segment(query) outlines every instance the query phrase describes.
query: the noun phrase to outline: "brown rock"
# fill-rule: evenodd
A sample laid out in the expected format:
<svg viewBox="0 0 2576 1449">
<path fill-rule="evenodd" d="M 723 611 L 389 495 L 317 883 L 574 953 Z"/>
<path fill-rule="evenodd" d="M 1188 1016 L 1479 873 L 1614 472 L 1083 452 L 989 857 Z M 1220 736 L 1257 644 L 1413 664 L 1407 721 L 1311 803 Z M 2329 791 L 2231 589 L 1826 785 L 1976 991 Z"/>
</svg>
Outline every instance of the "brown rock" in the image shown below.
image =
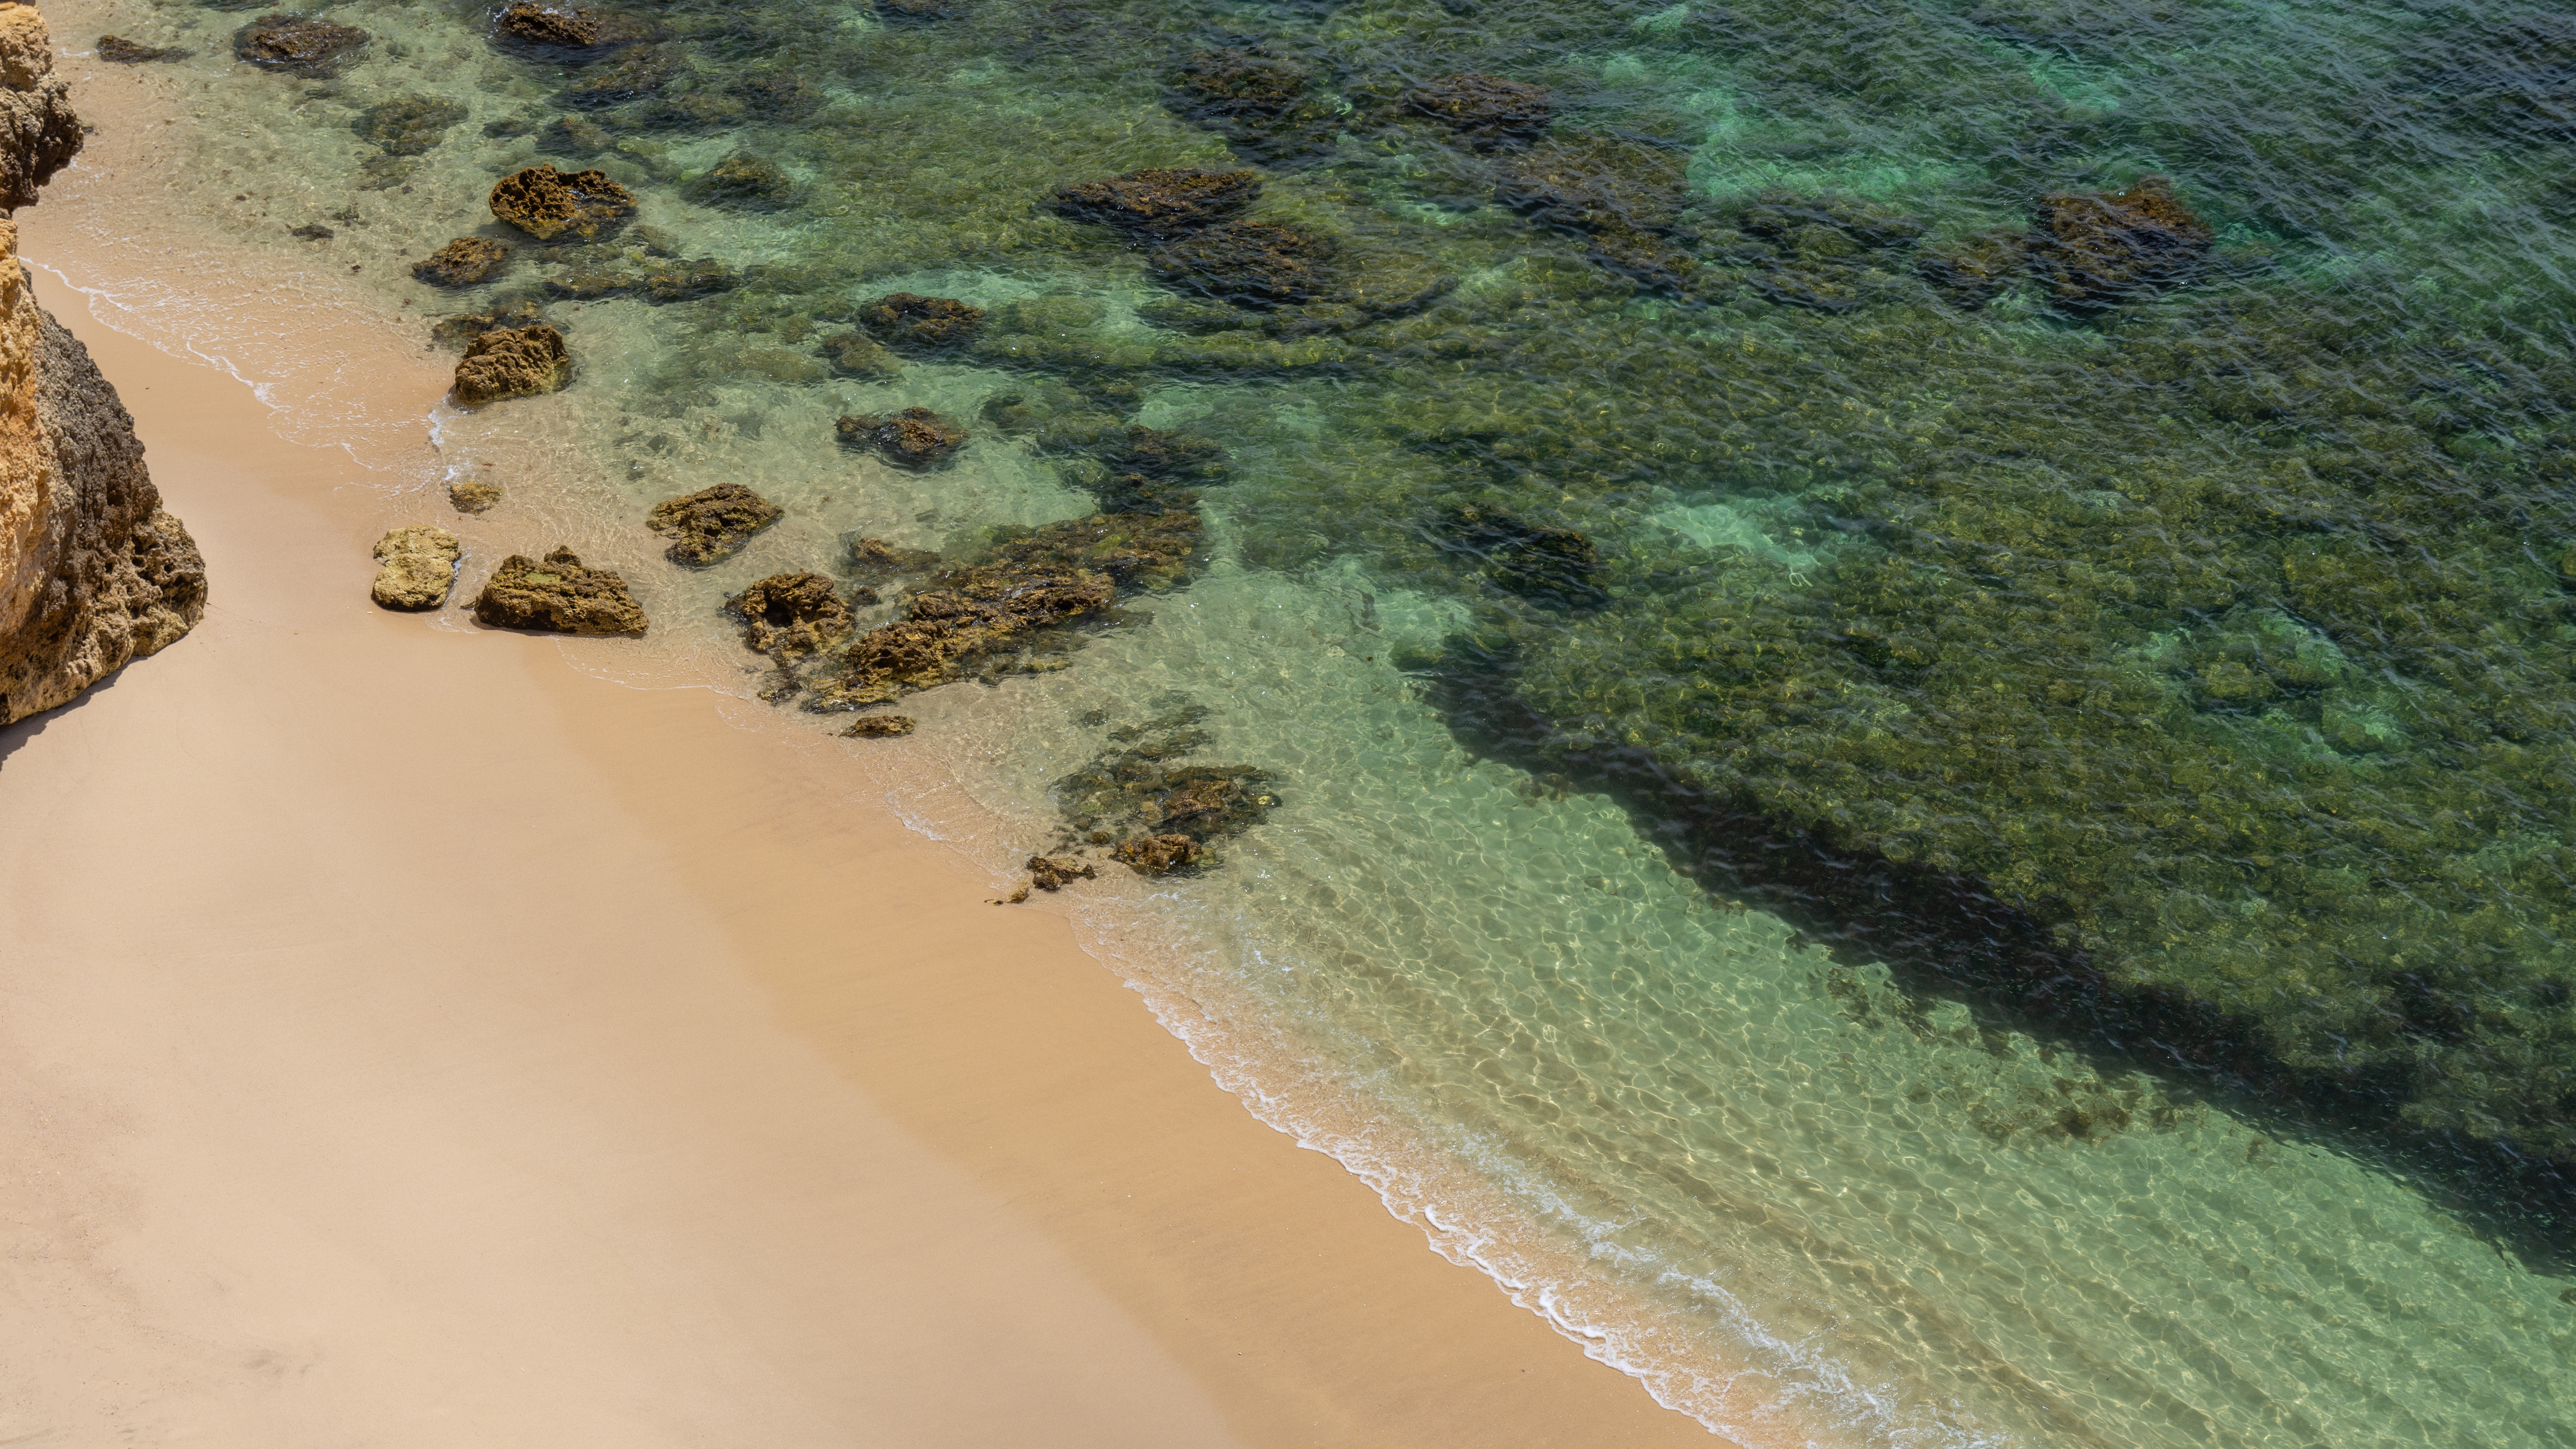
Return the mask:
<svg viewBox="0 0 2576 1449">
<path fill-rule="evenodd" d="M 546 4 L 531 0 L 517 0 L 503 11 L 495 24 L 497 33 L 528 44 L 573 49 L 593 47 L 601 41 L 601 28 L 594 13 L 586 8 L 563 4 Z"/>
<path fill-rule="evenodd" d="M 2111 194 L 2050 193 L 2038 205 L 2030 260 L 2053 300 L 2063 307 L 2087 311 L 2138 298 L 2186 281 L 2195 274 L 2214 240 L 2214 231 L 2176 199 L 2167 178 L 2150 175 L 2126 192 Z"/>
<path fill-rule="evenodd" d="M 390 610 L 419 611 L 434 609 L 444 602 L 452 586 L 461 547 L 454 533 L 436 526 L 414 525 L 391 530 L 376 544 L 372 555 L 381 563 L 370 592 L 375 603 Z"/>
<path fill-rule="evenodd" d="M 420 281 L 448 287 L 465 287 L 489 281 L 505 269 L 512 255 L 511 247 L 483 237 L 468 236 L 455 238 L 424 259 L 413 264 L 413 273 Z"/>
<path fill-rule="evenodd" d="M 855 626 L 855 615 L 836 593 L 833 579 L 815 572 L 774 574 L 755 583 L 725 605 L 744 621 L 743 641 L 749 649 L 784 661 L 812 654 L 848 635 Z M 873 590 L 862 588 L 860 603 L 877 603 Z"/>
<path fill-rule="evenodd" d="M 1544 132 L 1553 116 L 1552 95 L 1548 88 L 1477 73 L 1462 73 L 1427 82 L 1405 92 L 1401 102 L 1405 109 L 1444 124 L 1472 140 L 1487 144 L 1526 140 Z"/>
<path fill-rule="evenodd" d="M 566 104 L 589 110 L 652 97 L 684 72 L 687 62 L 679 47 L 665 44 L 636 46 L 611 65 L 584 74 L 561 92 Z"/>
<path fill-rule="evenodd" d="M 581 635 L 643 635 L 648 621 L 617 572 L 586 567 L 572 551 L 560 547 L 539 561 L 515 554 L 505 559 L 472 605 L 476 620 L 484 626 Z"/>
<path fill-rule="evenodd" d="M 932 350 L 956 346 L 969 340 L 984 320 L 985 310 L 954 299 L 926 297 L 907 293 L 894 293 L 876 299 L 860 307 L 858 322 L 868 331 L 887 344 Z"/>
<path fill-rule="evenodd" d="M 1186 834 L 1167 833 L 1129 838 L 1118 842 L 1111 852 L 1113 858 L 1142 874 L 1158 875 L 1189 867 L 1198 861 L 1204 848 L 1199 841 Z"/>
<path fill-rule="evenodd" d="M 561 334 L 551 326 L 540 323 L 513 330 L 490 330 L 474 338 L 456 369 L 454 391 L 458 401 L 470 405 L 511 398 L 541 395 L 561 389 L 570 379 L 570 361 Z"/>
<path fill-rule="evenodd" d="M 15 5 L 0 9 L 0 141 L 0 211 L 34 203 L 39 188 L 81 148 L 83 125 L 69 104 L 67 82 L 53 73 L 50 34 L 41 16 L 31 6 Z"/>
<path fill-rule="evenodd" d="M 930 551 L 903 549 L 873 537 L 848 538 L 850 571 L 861 580 L 872 583 L 896 577 L 927 573 L 939 567 L 940 555 Z"/>
<path fill-rule="evenodd" d="M 633 212 L 637 203 L 633 193 L 597 169 L 563 174 L 549 163 L 521 170 L 497 183 L 490 195 L 490 208 L 496 217 L 543 240 L 566 234 L 587 238 L 597 235 L 604 227 Z"/>
<path fill-rule="evenodd" d="M 841 375 L 884 381 L 892 380 L 901 375 L 902 361 L 888 348 L 861 333 L 851 332 L 824 339 L 822 345 L 833 369 Z"/>
<path fill-rule="evenodd" d="M 1032 855 L 1024 867 L 1030 874 L 1030 884 L 1041 890 L 1052 892 L 1077 879 L 1096 879 L 1096 870 L 1091 864 L 1068 857 L 1050 857 Z"/>
<path fill-rule="evenodd" d="M 185 47 L 157 47 L 147 46 L 112 35 L 99 38 L 96 48 L 99 59 L 112 63 L 131 64 L 177 61 L 188 58 L 193 52 Z"/>
<path fill-rule="evenodd" d="M 451 505 L 458 512 L 473 515 L 483 514 L 503 500 L 504 492 L 499 486 L 484 480 L 471 478 L 449 485 L 448 494 Z"/>
<path fill-rule="evenodd" d="M 912 717 L 894 714 L 873 714 L 860 717 L 841 733 L 844 737 L 859 738 L 887 738 L 903 736 L 914 732 L 918 722 Z"/>
<path fill-rule="evenodd" d="M 1555 136 L 1504 162 L 1498 170 L 1497 192 L 1506 202 L 1550 224 L 1588 231 L 1664 232 L 1676 223 L 1685 192 L 1685 161 L 1674 151 L 1623 138 L 1579 132 Z"/>
<path fill-rule="evenodd" d="M 674 562 L 698 568 L 732 557 L 750 538 L 782 518 L 784 512 L 742 484 L 727 482 L 656 504 L 647 517 L 647 527 L 674 540 L 665 555 Z"/>
<path fill-rule="evenodd" d="M 1168 238 L 1226 220 L 1247 208 L 1261 193 L 1259 174 L 1250 170 L 1221 171 L 1195 168 L 1148 168 L 1101 180 L 1066 186 L 1055 193 L 1055 212 L 1071 221 L 1112 227 L 1139 238 Z"/>
<path fill-rule="evenodd" d="M 542 308 L 534 300 L 523 299 L 475 313 L 457 314 L 438 320 L 430 327 L 433 340 L 448 345 L 462 347 L 488 332 L 526 328 L 544 321 Z"/>
<path fill-rule="evenodd" d="M 1175 88 L 1177 107 L 1195 118 L 1267 121 L 1278 119 L 1296 108 L 1311 89 L 1311 76 L 1304 67 L 1292 61 L 1245 49 L 1217 48 L 1193 52 L 1180 69 Z"/>
<path fill-rule="evenodd" d="M 355 27 L 293 13 L 274 13 L 257 18 L 234 33 L 234 50 L 238 58 L 263 68 L 310 76 L 335 75 L 369 40 L 368 33 Z"/>
<path fill-rule="evenodd" d="M 927 408 L 911 407 L 883 417 L 868 415 L 844 416 L 837 421 L 837 430 L 843 446 L 871 446 L 888 461 L 910 468 L 927 468 L 945 463 L 969 439 L 966 431 Z"/>
<path fill-rule="evenodd" d="M 1286 224 L 1234 222 L 1202 229 L 1150 253 L 1147 265 L 1165 285 L 1246 307 L 1267 308 L 1313 300 L 1334 288 L 1330 265 L 1336 249 L 1328 238 Z"/>
<path fill-rule="evenodd" d="M 1917 257 L 1916 272 L 1956 307 L 1972 311 L 1992 301 L 2023 270 L 2027 256 L 2025 234 L 2008 228 L 1975 233 L 1950 244 L 1926 250 Z"/>
</svg>

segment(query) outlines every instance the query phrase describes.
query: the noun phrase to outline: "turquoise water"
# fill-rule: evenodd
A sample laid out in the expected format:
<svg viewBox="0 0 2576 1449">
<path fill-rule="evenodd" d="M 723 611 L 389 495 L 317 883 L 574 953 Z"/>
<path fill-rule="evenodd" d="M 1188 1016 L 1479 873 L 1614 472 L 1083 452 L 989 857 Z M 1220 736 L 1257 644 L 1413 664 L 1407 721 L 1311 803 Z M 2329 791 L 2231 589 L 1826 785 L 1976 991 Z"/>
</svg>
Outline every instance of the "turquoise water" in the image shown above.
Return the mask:
<svg viewBox="0 0 2576 1449">
<path fill-rule="evenodd" d="M 589 53 L 511 47 L 480 6 L 340 5 L 371 39 L 332 75 L 264 73 L 229 56 L 246 11 L 114 3 L 58 24 L 186 47 L 169 190 L 187 221 L 363 281 L 399 326 L 526 301 L 566 334 L 578 371 L 565 392 L 437 418 L 446 470 L 498 476 L 509 499 L 465 528 L 476 567 L 563 540 L 628 573 L 656 623 L 652 669 L 723 681 L 769 729 L 836 729 L 734 642 L 722 598 L 790 568 L 851 574 L 847 534 L 976 562 L 1006 530 L 1134 504 L 1109 429 L 1140 425 L 1218 444 L 1224 465 L 1161 503 L 1205 528 L 1187 575 L 1002 671 L 907 698 L 915 735 L 853 744 L 852 778 L 896 760 L 955 782 L 905 806 L 1000 867 L 1059 839 L 1100 860 L 1077 781 L 1154 760 L 1256 770 L 1275 803 L 1189 875 L 1148 880 L 1113 866 L 1068 892 L 1119 965 L 1252 1109 L 1338 1155 L 1430 1235 L 1678 1409 L 1747 1440 L 1919 1444 L 2549 1444 L 2576 1441 L 2576 1012 L 2565 940 L 2576 643 L 2569 289 L 2576 26 L 2538 7 L 2165 5 L 959 4 L 933 17 L 853 7 L 638 6 Z M 1248 284 L 1055 213 L 1054 190 L 1151 165 L 1257 168 L 1251 219 L 1314 239 L 1309 295 L 1239 306 Z M 622 230 L 548 248 L 489 218 L 492 181 L 534 162 L 603 169 L 640 198 Z M 730 480 L 788 512 L 726 564 L 684 572 L 640 526 L 652 502 Z M 2103 215 L 2050 197 L 2170 197 L 2161 268 L 2029 241 L 2036 218 Z M 986 308 L 964 345 L 856 367 L 840 340 L 896 291 Z M 915 473 L 835 443 L 837 417 L 932 407 L 972 435 L 952 467 Z M 1420 86 L 1465 72 L 1547 88 L 1545 110 L 1484 131 L 1448 124 Z M 413 281 L 408 263 L 469 233 L 517 247 L 507 272 L 464 292 Z"/>
</svg>

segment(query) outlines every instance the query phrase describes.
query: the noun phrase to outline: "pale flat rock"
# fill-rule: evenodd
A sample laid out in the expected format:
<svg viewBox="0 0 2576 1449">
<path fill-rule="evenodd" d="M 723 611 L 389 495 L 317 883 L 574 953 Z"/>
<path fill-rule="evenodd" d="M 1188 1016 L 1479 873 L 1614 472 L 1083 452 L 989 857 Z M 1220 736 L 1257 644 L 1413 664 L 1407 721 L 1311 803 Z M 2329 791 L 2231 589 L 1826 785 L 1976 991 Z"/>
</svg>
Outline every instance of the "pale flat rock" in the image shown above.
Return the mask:
<svg viewBox="0 0 2576 1449">
<path fill-rule="evenodd" d="M 457 537 L 449 530 L 429 525 L 414 525 L 390 530 L 375 546 L 374 557 L 381 563 L 370 594 L 381 608 L 419 612 L 439 607 L 452 587 L 461 547 Z"/>
</svg>

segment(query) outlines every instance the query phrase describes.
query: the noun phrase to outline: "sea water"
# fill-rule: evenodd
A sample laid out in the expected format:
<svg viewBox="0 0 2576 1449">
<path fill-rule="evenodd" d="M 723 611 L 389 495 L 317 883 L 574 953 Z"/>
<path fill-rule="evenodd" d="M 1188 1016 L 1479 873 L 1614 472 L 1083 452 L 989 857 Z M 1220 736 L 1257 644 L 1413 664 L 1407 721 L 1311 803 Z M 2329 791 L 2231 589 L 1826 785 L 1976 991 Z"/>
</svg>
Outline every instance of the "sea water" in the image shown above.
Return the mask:
<svg viewBox="0 0 2576 1449">
<path fill-rule="evenodd" d="M 847 573 L 850 535 L 973 561 L 1004 531 L 1096 513 L 1097 471 L 1000 423 L 1002 398 L 1215 440 L 1229 455 L 1195 573 L 1018 671 L 908 697 L 914 735 L 842 745 L 854 797 L 901 777 L 896 806 L 995 869 L 1068 839 L 1102 870 L 1065 893 L 1098 945 L 1252 1111 L 1340 1158 L 1432 1239 L 1678 1410 L 1751 1443 L 2556 1445 L 2576 1441 L 2576 1314 L 2559 1140 L 2576 1094 L 2560 945 L 2566 488 L 2576 31 L 2542 8 L 2430 5 L 1238 3 L 965 0 L 941 10 L 637 3 L 625 45 L 582 56 L 507 45 L 480 4 L 344 4 L 315 11 L 370 38 L 330 74 L 264 72 L 232 55 L 249 9 L 115 1 L 54 18 L 68 52 L 109 34 L 193 52 L 151 69 L 176 85 L 152 223 L 347 284 L 427 349 L 434 319 L 527 299 L 567 336 L 577 371 L 562 393 L 434 414 L 435 464 L 383 486 L 391 515 L 465 533 L 464 598 L 504 553 L 568 545 L 633 582 L 653 636 L 567 646 L 575 664 L 648 683 L 714 685 L 753 728 L 829 732 L 739 640 L 722 601 L 773 572 Z M 1428 281 L 1395 315 L 1233 309 L 1176 293 L 1115 235 L 1056 216 L 1054 189 L 1146 166 L 1259 167 L 1264 218 L 1337 239 L 1341 275 Z M 2047 193 L 2111 195 L 2161 172 L 2212 241 L 2191 271 L 2112 299 L 2067 299 L 2034 267 L 1971 299 L 1921 259 L 2026 228 Z M 1276 804 L 1190 874 L 1140 877 L 1065 828 L 1073 774 L 1140 749 L 1260 771 Z M 866 300 L 895 291 L 967 300 L 1025 340 L 847 376 L 826 349 Z M 641 197 L 628 230 L 551 249 L 492 220 L 492 182 L 534 163 L 603 168 Z M 652 503 L 724 481 L 752 486 L 786 517 L 713 569 L 678 568 L 641 524 Z M 1548 87 L 1547 135 L 1465 136 L 1407 100 L 1422 83 L 1469 71 Z M 836 418 L 929 406 L 973 434 L 952 467 L 916 473 L 835 443 Z M 1305 89 L 1256 124 L 1192 107 L 1181 77 L 1213 51 L 1284 67 Z M 572 272 L 707 259 L 725 288 L 680 300 L 568 296 Z M 1527 579 L 1460 511 L 1589 540 L 1582 577 Z M 413 280 L 410 262 L 475 233 L 518 248 L 498 281 L 456 293 Z M 1576 169 L 1610 155 L 1606 221 L 1532 195 L 1532 157 Z M 476 476 L 507 490 L 490 514 L 453 515 L 444 488 Z M 735 156 L 775 166 L 751 197 L 704 181 Z M 624 90 L 584 84 L 650 53 Z"/>
</svg>

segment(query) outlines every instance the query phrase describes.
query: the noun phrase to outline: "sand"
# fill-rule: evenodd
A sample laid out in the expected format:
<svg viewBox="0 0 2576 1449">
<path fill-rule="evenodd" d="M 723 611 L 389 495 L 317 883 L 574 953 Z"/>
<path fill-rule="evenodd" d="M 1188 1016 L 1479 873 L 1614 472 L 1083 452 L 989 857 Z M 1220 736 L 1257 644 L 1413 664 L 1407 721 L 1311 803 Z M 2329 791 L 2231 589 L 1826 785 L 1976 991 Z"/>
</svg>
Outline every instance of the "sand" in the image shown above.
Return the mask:
<svg viewBox="0 0 2576 1449">
<path fill-rule="evenodd" d="M 594 645 L 441 627 L 368 604 L 369 547 L 386 510 L 340 448 L 287 442 L 239 378 L 115 332 L 43 267 L 81 267 L 78 190 L 20 217 L 42 300 L 87 341 L 137 417 L 157 482 L 207 553 L 213 604 L 196 634 L 63 709 L 0 731 L 0 1160 L 0 1443 L 264 1445 L 1642 1445 L 1710 1439 L 1467 1270 L 1445 1263 L 1336 1164 L 1253 1121 L 1052 914 L 985 904 L 1000 884 L 852 791 L 832 751 L 729 725 L 708 692 L 635 690 L 576 668 Z M 416 445 L 442 361 L 393 338 L 352 360 L 369 447 Z"/>
</svg>

